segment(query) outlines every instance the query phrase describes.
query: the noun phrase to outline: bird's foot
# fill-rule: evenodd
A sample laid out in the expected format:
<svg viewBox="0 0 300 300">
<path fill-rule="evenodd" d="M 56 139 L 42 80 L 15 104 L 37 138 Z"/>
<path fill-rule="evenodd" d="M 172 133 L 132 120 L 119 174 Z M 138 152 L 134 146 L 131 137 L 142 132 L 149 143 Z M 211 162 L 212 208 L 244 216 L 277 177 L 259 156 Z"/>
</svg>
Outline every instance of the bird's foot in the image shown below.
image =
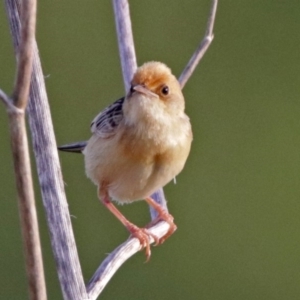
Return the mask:
<svg viewBox="0 0 300 300">
<path fill-rule="evenodd" d="M 151 233 L 146 229 L 148 228 L 140 228 L 135 225 L 131 223 L 126 226 L 130 233 L 131 233 L 131 237 L 134 237 L 138 239 L 139 240 L 142 247 L 143 248 L 145 248 L 146 260 L 146 262 L 148 262 L 150 258 L 151 254 L 150 241 L 150 237 L 152 237 L 155 243 L 155 245 L 158 245 L 160 239 L 155 235 Z"/>
<path fill-rule="evenodd" d="M 159 210 L 157 210 L 158 214 L 158 216 L 147 225 L 146 228 L 149 228 L 157 224 L 158 222 L 163 221 L 167 222 L 169 225 L 170 226 L 169 229 L 165 235 L 161 237 L 158 241 L 159 242 L 154 244 L 156 245 L 160 245 L 161 244 L 175 232 L 177 228 L 176 224 L 174 222 L 174 217 L 166 211 L 163 209 Z"/>
</svg>

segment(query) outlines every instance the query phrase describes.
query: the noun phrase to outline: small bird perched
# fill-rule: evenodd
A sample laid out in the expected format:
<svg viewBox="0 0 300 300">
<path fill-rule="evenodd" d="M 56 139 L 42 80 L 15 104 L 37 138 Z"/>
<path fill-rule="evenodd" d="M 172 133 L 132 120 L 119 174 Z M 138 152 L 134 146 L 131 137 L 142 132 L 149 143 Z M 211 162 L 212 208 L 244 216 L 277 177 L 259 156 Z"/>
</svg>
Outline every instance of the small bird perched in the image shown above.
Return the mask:
<svg viewBox="0 0 300 300">
<path fill-rule="evenodd" d="M 191 125 L 189 119 L 185 113 L 185 101 L 179 84 L 176 78 L 165 64 L 158 62 L 148 62 L 139 67 L 133 77 L 130 90 L 126 97 L 119 99 L 101 112 L 93 121 L 91 125 L 92 136 L 87 143 L 83 142 L 59 147 L 62 151 L 81 152 L 85 155 L 85 167 L 87 176 L 98 186 L 98 195 L 102 203 L 118 218 L 134 237 L 138 238 L 142 247 L 146 247 L 146 255 L 148 260 L 151 253 L 150 249 L 149 236 L 152 236 L 157 244 L 161 243 L 175 231 L 177 227 L 173 222 L 173 217 L 149 196 L 164 186 L 178 174 L 183 168 L 190 151 L 192 136 Z M 160 239 L 153 235 L 145 228 L 140 228 L 127 220 L 123 215 L 112 203 L 110 198 L 120 203 L 127 203 L 143 199 L 158 212 L 158 218 L 149 224 L 164 220 L 170 225 L 168 233 Z"/>
</svg>

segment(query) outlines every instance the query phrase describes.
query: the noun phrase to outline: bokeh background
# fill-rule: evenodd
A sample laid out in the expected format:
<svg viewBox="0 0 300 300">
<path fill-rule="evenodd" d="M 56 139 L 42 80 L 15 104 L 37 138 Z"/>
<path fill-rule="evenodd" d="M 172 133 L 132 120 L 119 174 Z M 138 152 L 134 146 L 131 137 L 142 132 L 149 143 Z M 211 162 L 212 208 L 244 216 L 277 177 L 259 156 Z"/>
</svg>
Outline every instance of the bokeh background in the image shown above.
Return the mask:
<svg viewBox="0 0 300 300">
<path fill-rule="evenodd" d="M 171 182 L 165 189 L 170 208 L 179 229 L 164 245 L 154 248 L 150 262 L 145 264 L 144 253 L 139 253 L 128 261 L 113 278 L 102 294 L 101 299 L 137 300 L 203 299 L 209 300 L 258 299 L 300 299 L 300 98 L 300 4 L 298 0 L 254 0 L 250 1 L 221 1 L 218 8 L 214 42 L 184 90 L 187 114 L 191 117 L 194 134 L 192 150 L 184 171 L 178 176 L 176 186 Z M 89 123 L 98 112 L 124 93 L 115 30 L 111 1 L 45 1 L 39 1 L 38 12 L 37 36 L 57 140 L 61 144 L 89 138 Z M 168 1 L 130 1 L 134 36 L 139 65 L 148 60 L 164 61 L 178 77 L 203 36 L 210 5 L 210 0 Z M 60 154 L 69 205 L 84 276 L 87 282 L 107 254 L 127 238 L 128 234 L 115 218 L 98 203 L 95 186 L 85 177 L 82 155 Z M 0 299 L 24 299 L 28 298 L 6 114 L 4 106 L 0 106 Z M 15 68 L 14 55 L 3 3 L 0 9 L 0 87 L 8 93 L 12 90 Z M 62 299 L 49 240 L 37 179 L 34 172 L 37 203 L 49 299 Z M 120 207 L 129 218 L 141 226 L 149 221 L 148 208 L 144 202 Z"/>
</svg>

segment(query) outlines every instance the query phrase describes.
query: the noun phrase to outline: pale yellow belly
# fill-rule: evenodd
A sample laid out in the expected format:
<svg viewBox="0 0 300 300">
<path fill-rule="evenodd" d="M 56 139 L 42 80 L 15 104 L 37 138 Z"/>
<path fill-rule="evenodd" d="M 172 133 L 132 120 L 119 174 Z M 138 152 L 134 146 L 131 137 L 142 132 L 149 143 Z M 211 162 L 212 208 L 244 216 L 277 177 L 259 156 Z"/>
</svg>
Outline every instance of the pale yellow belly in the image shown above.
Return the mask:
<svg viewBox="0 0 300 300">
<path fill-rule="evenodd" d="M 87 147 L 84 151 L 86 171 L 87 175 L 100 189 L 104 187 L 109 196 L 114 200 L 121 202 L 130 202 L 148 197 L 159 188 L 164 186 L 178 174 L 182 169 L 188 155 L 190 146 L 182 148 L 178 147 L 166 150 L 162 153 L 156 152 L 153 146 L 146 157 L 141 154 L 126 150 L 126 154 L 123 147 L 115 147 L 116 142 L 114 138 L 103 140 L 94 135 L 88 143 Z"/>
</svg>

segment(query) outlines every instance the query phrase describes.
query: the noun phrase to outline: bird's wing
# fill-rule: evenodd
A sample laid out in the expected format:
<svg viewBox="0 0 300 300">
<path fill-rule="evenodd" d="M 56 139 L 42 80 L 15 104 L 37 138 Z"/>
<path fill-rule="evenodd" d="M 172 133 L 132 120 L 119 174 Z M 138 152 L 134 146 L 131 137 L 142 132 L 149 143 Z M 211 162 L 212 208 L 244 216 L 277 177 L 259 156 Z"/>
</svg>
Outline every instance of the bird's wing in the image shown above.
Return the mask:
<svg viewBox="0 0 300 300">
<path fill-rule="evenodd" d="M 103 138 L 108 138 L 115 134 L 117 128 L 123 118 L 123 109 L 122 109 L 125 98 L 124 96 L 123 98 L 119 99 L 99 113 L 92 122 L 91 125 L 91 132 Z"/>
</svg>

